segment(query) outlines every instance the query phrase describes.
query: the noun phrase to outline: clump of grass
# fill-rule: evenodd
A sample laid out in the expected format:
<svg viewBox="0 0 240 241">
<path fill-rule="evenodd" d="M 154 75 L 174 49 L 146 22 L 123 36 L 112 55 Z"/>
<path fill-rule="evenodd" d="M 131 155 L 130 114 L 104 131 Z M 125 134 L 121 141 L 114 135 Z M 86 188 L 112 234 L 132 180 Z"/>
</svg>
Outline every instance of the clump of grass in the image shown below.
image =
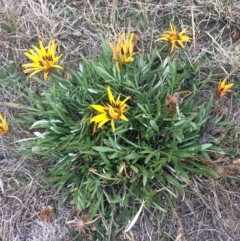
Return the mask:
<svg viewBox="0 0 240 241">
<path fill-rule="evenodd" d="M 162 205 L 157 197 L 159 193 L 166 195 L 168 201 L 177 196 L 174 188 L 178 189 L 179 194 L 184 195 L 184 186 L 190 181 L 189 173 L 216 177 L 216 173 L 200 161 L 202 156 L 209 158 L 208 151 L 219 150 L 210 143 L 199 144 L 199 139 L 213 102 L 213 95 L 208 99 L 196 98 L 198 92 L 206 83 L 194 85 L 189 89 L 185 89 L 184 81 L 189 75 L 190 66 L 181 53 L 178 61 L 171 60 L 171 56 L 161 58 L 166 55 L 165 50 L 155 48 L 150 54 L 138 53 L 131 55 L 132 61 L 124 62 L 126 55 L 131 54 L 135 43 L 132 39 L 127 45 L 120 41 L 118 47 L 122 50 L 117 52 L 102 38 L 102 54 L 98 57 L 88 60 L 82 56 L 83 60 L 78 71 L 65 68 L 67 79 L 53 73 L 49 81 L 43 82 L 35 76 L 35 80 L 47 87 L 38 98 L 27 91 L 34 107 L 25 112 L 32 118 L 22 117 L 30 124 L 35 136 L 29 146 L 24 155 L 36 156 L 46 162 L 53 158 L 55 162 L 46 172 L 46 177 L 50 185 L 56 185 L 59 190 L 64 189 L 63 201 L 70 196 L 80 211 L 89 208 L 89 220 L 101 213 L 112 220 L 119 206 L 126 208 L 130 205 L 138 206 L 141 202 L 147 207 L 155 206 L 158 210 L 163 211 Z M 122 214 L 119 218 L 123 224 L 135 213 L 133 208 L 132 213 Z M 118 61 L 117 66 L 112 62 L 112 58 Z"/>
</svg>

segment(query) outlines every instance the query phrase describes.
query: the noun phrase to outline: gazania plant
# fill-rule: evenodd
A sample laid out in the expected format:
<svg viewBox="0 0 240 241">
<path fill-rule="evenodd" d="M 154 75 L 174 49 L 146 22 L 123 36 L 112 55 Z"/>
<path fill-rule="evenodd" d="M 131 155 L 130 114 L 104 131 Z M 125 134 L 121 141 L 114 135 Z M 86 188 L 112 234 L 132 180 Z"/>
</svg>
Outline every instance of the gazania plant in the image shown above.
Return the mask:
<svg viewBox="0 0 240 241">
<path fill-rule="evenodd" d="M 124 103 L 131 97 L 126 97 L 122 102 L 120 99 L 120 94 L 116 101 L 112 94 L 110 87 L 107 88 L 108 94 L 108 96 L 110 104 L 100 105 L 94 105 L 96 104 L 91 105 L 91 107 L 99 112 L 100 112 L 100 114 L 95 116 L 89 121 L 94 122 L 95 122 L 95 125 L 99 128 L 105 124 L 106 122 L 111 121 L 112 132 L 113 131 L 115 131 L 115 121 L 120 118 L 121 119 L 125 121 L 129 121 L 128 120 L 124 114 L 125 110 L 126 112 L 127 105 Z M 93 133 L 94 133 L 96 128 L 94 126 L 94 130 Z"/>
<path fill-rule="evenodd" d="M 5 116 L 3 116 L 0 112 L 0 135 L 3 135 L 7 133 L 9 129 L 7 121 Z"/>
<path fill-rule="evenodd" d="M 48 77 L 50 72 L 55 68 L 63 69 L 64 68 L 57 64 L 62 55 L 56 56 L 56 49 L 57 45 L 55 40 L 51 40 L 53 41 L 50 41 L 47 48 L 45 48 L 42 42 L 43 41 L 39 41 L 39 48 L 35 46 L 32 47 L 32 49 L 29 49 L 29 52 L 25 52 L 26 57 L 27 57 L 34 62 L 21 65 L 24 69 L 24 73 L 32 73 L 28 76 L 31 77 L 40 72 L 44 72 L 44 80 L 47 80 Z"/>
<path fill-rule="evenodd" d="M 184 45 L 185 42 L 190 42 L 191 40 L 191 38 L 190 37 L 186 35 L 187 28 L 185 28 L 181 31 L 180 32 L 176 30 L 176 28 L 170 21 L 170 30 L 168 30 L 164 31 L 156 41 L 164 41 L 168 42 L 171 46 L 171 48 L 170 52 L 171 52 L 175 49 L 179 48 L 180 47 L 184 49 L 185 48 Z"/>
<path fill-rule="evenodd" d="M 134 50 L 136 37 L 134 33 L 128 33 L 126 34 L 121 34 L 118 39 L 117 44 L 115 45 L 112 43 L 109 44 L 112 51 L 112 61 L 116 63 L 116 68 L 118 72 L 120 72 L 120 68 L 119 65 L 125 65 L 129 63 L 134 61 L 134 56 L 136 53 Z"/>
<path fill-rule="evenodd" d="M 230 93 L 233 91 L 229 89 L 232 88 L 234 84 L 235 83 L 226 84 L 226 81 L 228 80 L 224 79 L 221 81 L 220 81 L 218 86 L 215 91 L 216 95 L 219 97 L 223 97 L 225 94 Z"/>
<path fill-rule="evenodd" d="M 39 98 L 29 92 L 29 96 L 36 107 L 31 107 L 32 118 L 23 117 L 31 126 L 31 131 L 34 135 L 29 147 L 23 154 L 35 155 L 43 160 L 47 161 L 51 159 L 53 163 L 46 173 L 46 178 L 50 185 L 56 185 L 63 194 L 63 201 L 70 197 L 80 210 L 89 208 L 90 219 L 101 212 L 107 218 L 120 218 L 125 226 L 128 219 L 132 218 L 136 210 L 132 207 L 132 213 L 126 212 L 115 216 L 117 208 L 127 209 L 130 204 L 137 207 L 140 203 L 144 203 L 147 207 L 153 206 L 162 211 L 163 207 L 158 195 L 166 195 L 168 201 L 180 195 L 184 195 L 184 186 L 188 185 L 191 173 L 200 175 L 216 177 L 216 173 L 200 161 L 202 157 L 210 159 L 209 151 L 218 149 L 211 143 L 199 143 L 201 132 L 208 118 L 208 113 L 211 107 L 213 98 L 211 96 L 208 102 L 202 101 L 201 97 L 195 98 L 202 86 L 189 86 L 185 84 L 189 71 L 190 65 L 184 62 L 175 62 L 168 58 L 160 59 L 161 54 L 155 49 L 149 54 L 138 53 L 124 68 L 117 69 L 112 62 L 113 50 L 118 53 L 114 46 L 109 46 L 108 41 L 102 40 L 102 54 L 91 61 L 84 58 L 78 70 L 67 69 L 69 79 L 52 74 L 50 82 L 44 82 L 48 87 Z M 132 52 L 132 39 L 131 35 L 127 37 L 130 56 Z M 122 46 L 122 39 L 118 44 Z M 116 59 L 121 60 L 121 56 Z M 176 188 L 179 190 L 177 195 Z"/>
</svg>

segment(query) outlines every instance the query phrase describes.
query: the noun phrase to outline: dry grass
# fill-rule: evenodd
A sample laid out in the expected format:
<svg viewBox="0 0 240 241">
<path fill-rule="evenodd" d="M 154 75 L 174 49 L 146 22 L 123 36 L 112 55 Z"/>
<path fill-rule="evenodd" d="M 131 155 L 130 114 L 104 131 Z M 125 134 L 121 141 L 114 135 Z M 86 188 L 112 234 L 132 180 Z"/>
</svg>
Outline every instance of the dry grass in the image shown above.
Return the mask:
<svg viewBox="0 0 240 241">
<path fill-rule="evenodd" d="M 1 76 L 0 83 L 1 89 L 0 102 L 13 102 L 18 103 L 29 102 L 23 87 L 28 86 L 37 92 L 37 87 L 22 75 L 20 66 L 25 60 L 24 53 L 29 47 L 40 39 L 47 43 L 50 39 L 57 39 L 61 52 L 65 53 L 61 61 L 67 66 L 77 69 L 81 60 L 80 53 L 89 58 L 94 54 L 98 53 L 100 42 L 99 33 L 110 40 L 119 34 L 123 28 L 127 29 L 131 21 L 131 28 L 143 41 L 143 47 L 145 51 L 150 51 L 155 45 L 154 40 L 168 25 L 171 19 L 180 26 L 189 26 L 188 33 L 193 39 L 191 46 L 185 51 L 190 62 L 198 71 L 199 80 L 205 79 L 208 74 L 212 72 L 211 82 L 215 84 L 221 79 L 225 77 L 235 81 L 236 87 L 240 86 L 239 80 L 240 76 L 239 68 L 240 64 L 240 1 L 223 0 L 197 1 L 185 0 L 180 1 L 174 0 L 155 1 L 149 0 L 132 2 L 127 0 L 121 2 L 108 0 L 102 1 L 86 0 L 82 1 L 68 0 L 57 1 L 37 0 L 23 0 L 19 2 L 14 0 L 1 0 L 0 17 L 0 48 Z M 79 220 L 79 215 L 68 201 L 63 208 L 58 207 L 60 196 L 53 187 L 45 191 L 41 191 L 43 184 L 41 175 L 43 166 L 36 161 L 18 157 L 18 153 L 24 148 L 24 144 L 16 141 L 32 136 L 27 128 L 12 122 L 10 126 L 11 130 L 7 135 L 0 138 L 0 240 L 7 241 L 29 240 L 34 241 L 51 241 L 72 240 L 68 231 L 75 227 L 67 224 L 73 220 Z M 240 240 L 240 211 L 239 207 L 240 197 L 240 190 L 236 173 L 234 180 L 225 175 L 219 180 L 206 180 L 193 177 L 191 186 L 183 199 L 174 200 L 176 207 L 172 216 L 170 211 L 160 216 L 153 210 L 145 209 L 130 232 L 125 234 L 121 229 L 116 234 L 116 240 L 190 240 L 225 240 L 233 241 Z M 224 140 L 221 144 L 230 154 L 228 158 L 222 157 L 221 166 L 230 166 L 232 161 L 239 158 L 239 147 L 235 140 L 239 137 L 240 114 L 239 107 L 239 90 L 234 96 L 223 103 L 218 103 L 215 113 L 224 115 L 238 123 L 233 128 L 224 129 L 221 135 L 215 134 L 218 141 Z M 14 120 L 19 114 L 16 110 L 0 105 L 0 111 L 5 114 L 10 122 Z M 54 207 L 51 221 L 42 219 L 40 214 L 46 206 Z M 91 230 L 87 233 L 98 232 L 98 240 L 106 240 L 106 234 L 96 226 L 96 231 Z M 93 240 L 87 234 L 86 240 Z M 10 70 L 10 66 L 14 64 L 14 70 Z M 163 207 L 166 201 L 162 198 Z M 229 111 L 224 113 L 224 108 Z"/>
</svg>

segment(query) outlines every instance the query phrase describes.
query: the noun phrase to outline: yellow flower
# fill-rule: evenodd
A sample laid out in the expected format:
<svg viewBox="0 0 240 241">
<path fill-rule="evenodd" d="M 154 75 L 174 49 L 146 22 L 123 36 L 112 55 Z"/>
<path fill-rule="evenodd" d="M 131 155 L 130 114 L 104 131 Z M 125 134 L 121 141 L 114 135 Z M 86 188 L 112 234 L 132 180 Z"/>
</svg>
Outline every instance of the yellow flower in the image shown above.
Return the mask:
<svg viewBox="0 0 240 241">
<path fill-rule="evenodd" d="M 42 41 L 39 41 L 39 43 L 40 49 L 33 45 L 33 49 L 29 49 L 29 52 L 25 52 L 25 54 L 29 59 L 33 61 L 32 63 L 23 64 L 22 66 L 24 69 L 24 73 L 28 73 L 32 72 L 29 77 L 31 77 L 39 72 L 43 71 L 44 73 L 44 80 L 46 80 L 49 74 L 53 68 L 58 68 L 62 69 L 64 68 L 56 64 L 61 57 L 63 55 L 55 56 L 55 53 L 57 45 L 54 40 L 53 40 L 49 42 L 47 50 L 45 47 L 44 48 Z"/>
<path fill-rule="evenodd" d="M 6 117 L 3 117 L 1 113 L 0 114 L 0 135 L 3 135 L 8 132 L 9 128 L 8 129 L 8 124 L 6 120 Z"/>
<path fill-rule="evenodd" d="M 218 86 L 216 90 L 216 92 L 217 96 L 222 97 L 227 93 L 229 93 L 233 91 L 229 90 L 234 84 L 235 83 L 227 84 L 226 83 L 226 78 L 224 79 L 221 81 L 220 81 Z"/>
<path fill-rule="evenodd" d="M 134 45 L 136 38 L 134 34 L 135 33 L 128 33 L 126 37 L 125 38 L 125 34 L 121 34 L 118 39 L 117 45 L 115 46 L 111 43 L 109 44 L 113 54 L 112 61 L 116 63 L 116 68 L 119 73 L 120 71 L 119 66 L 119 62 L 120 60 L 122 64 L 126 64 L 134 61 L 133 55 L 135 54 L 133 51 Z"/>
<path fill-rule="evenodd" d="M 122 102 L 120 99 L 120 94 L 116 100 L 115 100 L 111 91 L 110 87 L 108 87 L 107 90 L 108 94 L 109 104 L 98 105 L 92 104 L 91 107 L 101 113 L 97 115 L 90 119 L 90 122 L 95 122 L 93 133 L 95 132 L 96 127 L 99 128 L 103 126 L 106 122 L 111 121 L 111 125 L 113 133 L 115 130 L 115 124 L 114 122 L 119 119 L 123 120 L 124 121 L 128 121 L 128 120 L 124 114 L 125 113 L 128 106 L 125 102 L 129 99 L 130 99 L 130 96 L 126 97 Z"/>
<path fill-rule="evenodd" d="M 166 31 L 164 31 L 162 35 L 155 41 L 162 41 L 160 40 L 167 41 L 172 45 L 171 49 L 171 53 L 174 49 L 179 47 L 176 45 L 180 45 L 183 49 L 184 47 L 183 43 L 186 42 L 190 42 L 191 40 L 191 38 L 184 34 L 186 33 L 187 28 L 184 29 L 180 32 L 176 31 L 176 29 L 174 25 L 170 22 L 170 30 Z"/>
</svg>

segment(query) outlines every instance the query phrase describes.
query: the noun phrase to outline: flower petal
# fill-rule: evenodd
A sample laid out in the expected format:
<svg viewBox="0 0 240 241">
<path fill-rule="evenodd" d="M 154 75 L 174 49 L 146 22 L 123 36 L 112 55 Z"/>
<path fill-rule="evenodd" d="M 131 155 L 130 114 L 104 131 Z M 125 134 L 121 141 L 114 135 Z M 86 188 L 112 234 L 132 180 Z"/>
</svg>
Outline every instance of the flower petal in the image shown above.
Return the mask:
<svg viewBox="0 0 240 241">
<path fill-rule="evenodd" d="M 111 123 L 112 131 L 115 132 L 115 124 L 113 119 L 112 118 Z"/>
<path fill-rule="evenodd" d="M 98 128 L 102 127 L 105 123 L 109 121 L 111 119 L 106 119 L 102 120 L 98 125 Z"/>
<path fill-rule="evenodd" d="M 111 104 L 114 104 L 115 102 L 115 100 L 112 94 L 110 87 L 107 88 L 108 96 L 109 100 Z"/>
<path fill-rule="evenodd" d="M 235 83 L 233 83 L 225 85 L 225 89 L 227 90 L 231 88 L 234 84 Z"/>
<path fill-rule="evenodd" d="M 122 119 L 124 121 L 128 121 L 127 117 L 126 116 L 122 114 L 120 117 L 120 119 Z"/>
<path fill-rule="evenodd" d="M 90 122 L 94 122 L 98 123 L 102 121 L 106 121 L 104 120 L 108 121 L 109 119 L 106 114 L 107 113 L 103 113 L 98 115 L 97 115 L 90 119 Z"/>
<path fill-rule="evenodd" d="M 105 107 L 101 105 L 91 105 L 92 108 L 100 112 L 105 112 L 106 111 L 106 107 Z"/>
</svg>

